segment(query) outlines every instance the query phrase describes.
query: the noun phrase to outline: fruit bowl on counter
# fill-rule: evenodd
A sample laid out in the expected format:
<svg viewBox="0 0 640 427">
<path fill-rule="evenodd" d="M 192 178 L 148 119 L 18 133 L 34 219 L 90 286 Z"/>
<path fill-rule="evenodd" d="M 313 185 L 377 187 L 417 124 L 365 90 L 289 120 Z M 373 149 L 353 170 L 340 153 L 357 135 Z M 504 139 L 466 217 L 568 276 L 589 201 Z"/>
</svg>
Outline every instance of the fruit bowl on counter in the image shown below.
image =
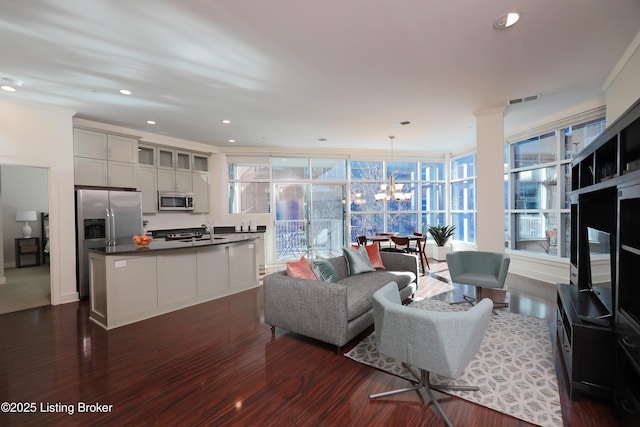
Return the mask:
<svg viewBox="0 0 640 427">
<path fill-rule="evenodd" d="M 136 245 L 143 247 L 146 247 L 153 239 L 153 237 L 149 235 L 134 235 L 132 239 Z"/>
</svg>

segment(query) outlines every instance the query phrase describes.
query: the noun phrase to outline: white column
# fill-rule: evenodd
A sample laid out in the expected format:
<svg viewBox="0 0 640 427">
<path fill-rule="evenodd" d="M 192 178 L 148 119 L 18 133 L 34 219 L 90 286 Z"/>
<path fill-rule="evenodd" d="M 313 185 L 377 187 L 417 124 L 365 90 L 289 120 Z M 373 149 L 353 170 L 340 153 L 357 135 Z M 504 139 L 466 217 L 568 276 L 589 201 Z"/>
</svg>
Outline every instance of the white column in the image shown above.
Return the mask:
<svg viewBox="0 0 640 427">
<path fill-rule="evenodd" d="M 503 160 L 504 138 L 504 118 L 505 106 L 475 113 L 476 119 L 476 207 L 477 211 L 476 226 L 476 237 L 477 249 L 484 251 L 504 252 L 504 169 Z"/>
</svg>

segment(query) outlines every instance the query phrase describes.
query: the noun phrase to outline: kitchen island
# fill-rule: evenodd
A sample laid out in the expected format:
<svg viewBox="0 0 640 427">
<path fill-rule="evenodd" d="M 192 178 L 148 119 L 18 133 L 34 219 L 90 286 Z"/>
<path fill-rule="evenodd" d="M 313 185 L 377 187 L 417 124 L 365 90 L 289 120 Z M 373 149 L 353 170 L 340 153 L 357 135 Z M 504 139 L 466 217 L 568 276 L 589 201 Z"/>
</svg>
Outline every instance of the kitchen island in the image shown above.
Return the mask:
<svg viewBox="0 0 640 427">
<path fill-rule="evenodd" d="M 189 241 L 167 241 L 155 238 L 147 247 L 139 247 L 133 244 L 90 249 L 89 254 L 90 298 L 90 319 L 107 329 L 111 329 L 255 287 L 259 284 L 255 237 L 244 235 L 229 235 Z"/>
</svg>

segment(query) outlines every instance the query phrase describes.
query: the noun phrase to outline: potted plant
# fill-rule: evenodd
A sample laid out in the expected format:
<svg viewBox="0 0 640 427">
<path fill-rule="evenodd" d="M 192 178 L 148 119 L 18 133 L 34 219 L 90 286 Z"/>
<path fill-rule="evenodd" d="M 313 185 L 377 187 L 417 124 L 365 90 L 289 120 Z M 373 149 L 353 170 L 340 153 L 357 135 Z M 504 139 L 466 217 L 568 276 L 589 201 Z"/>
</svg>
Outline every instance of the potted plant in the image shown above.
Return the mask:
<svg viewBox="0 0 640 427">
<path fill-rule="evenodd" d="M 455 226 L 441 225 L 434 226 L 428 226 L 428 231 L 434 240 L 436 244 L 433 250 L 433 258 L 438 261 L 444 261 L 446 258 L 446 254 L 450 252 L 451 249 L 450 246 L 445 246 L 447 243 L 450 237 L 454 234 Z"/>
</svg>

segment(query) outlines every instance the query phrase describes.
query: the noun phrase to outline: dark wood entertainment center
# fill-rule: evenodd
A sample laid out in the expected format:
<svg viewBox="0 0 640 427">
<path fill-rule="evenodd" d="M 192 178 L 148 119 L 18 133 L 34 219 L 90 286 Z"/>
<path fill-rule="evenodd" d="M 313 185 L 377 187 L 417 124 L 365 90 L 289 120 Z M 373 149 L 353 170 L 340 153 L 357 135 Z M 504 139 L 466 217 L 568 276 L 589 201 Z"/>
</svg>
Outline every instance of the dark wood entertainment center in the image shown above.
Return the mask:
<svg viewBox="0 0 640 427">
<path fill-rule="evenodd" d="M 558 336 L 569 382 L 572 399 L 579 399 L 582 392 L 613 400 L 617 415 L 626 426 L 636 422 L 640 412 L 640 254 L 640 99 L 597 138 L 574 158 L 571 165 L 571 260 L 570 284 L 558 284 Z M 594 227 L 609 233 L 614 243 L 611 256 L 613 274 L 610 288 L 592 288 L 587 227 Z"/>
</svg>

